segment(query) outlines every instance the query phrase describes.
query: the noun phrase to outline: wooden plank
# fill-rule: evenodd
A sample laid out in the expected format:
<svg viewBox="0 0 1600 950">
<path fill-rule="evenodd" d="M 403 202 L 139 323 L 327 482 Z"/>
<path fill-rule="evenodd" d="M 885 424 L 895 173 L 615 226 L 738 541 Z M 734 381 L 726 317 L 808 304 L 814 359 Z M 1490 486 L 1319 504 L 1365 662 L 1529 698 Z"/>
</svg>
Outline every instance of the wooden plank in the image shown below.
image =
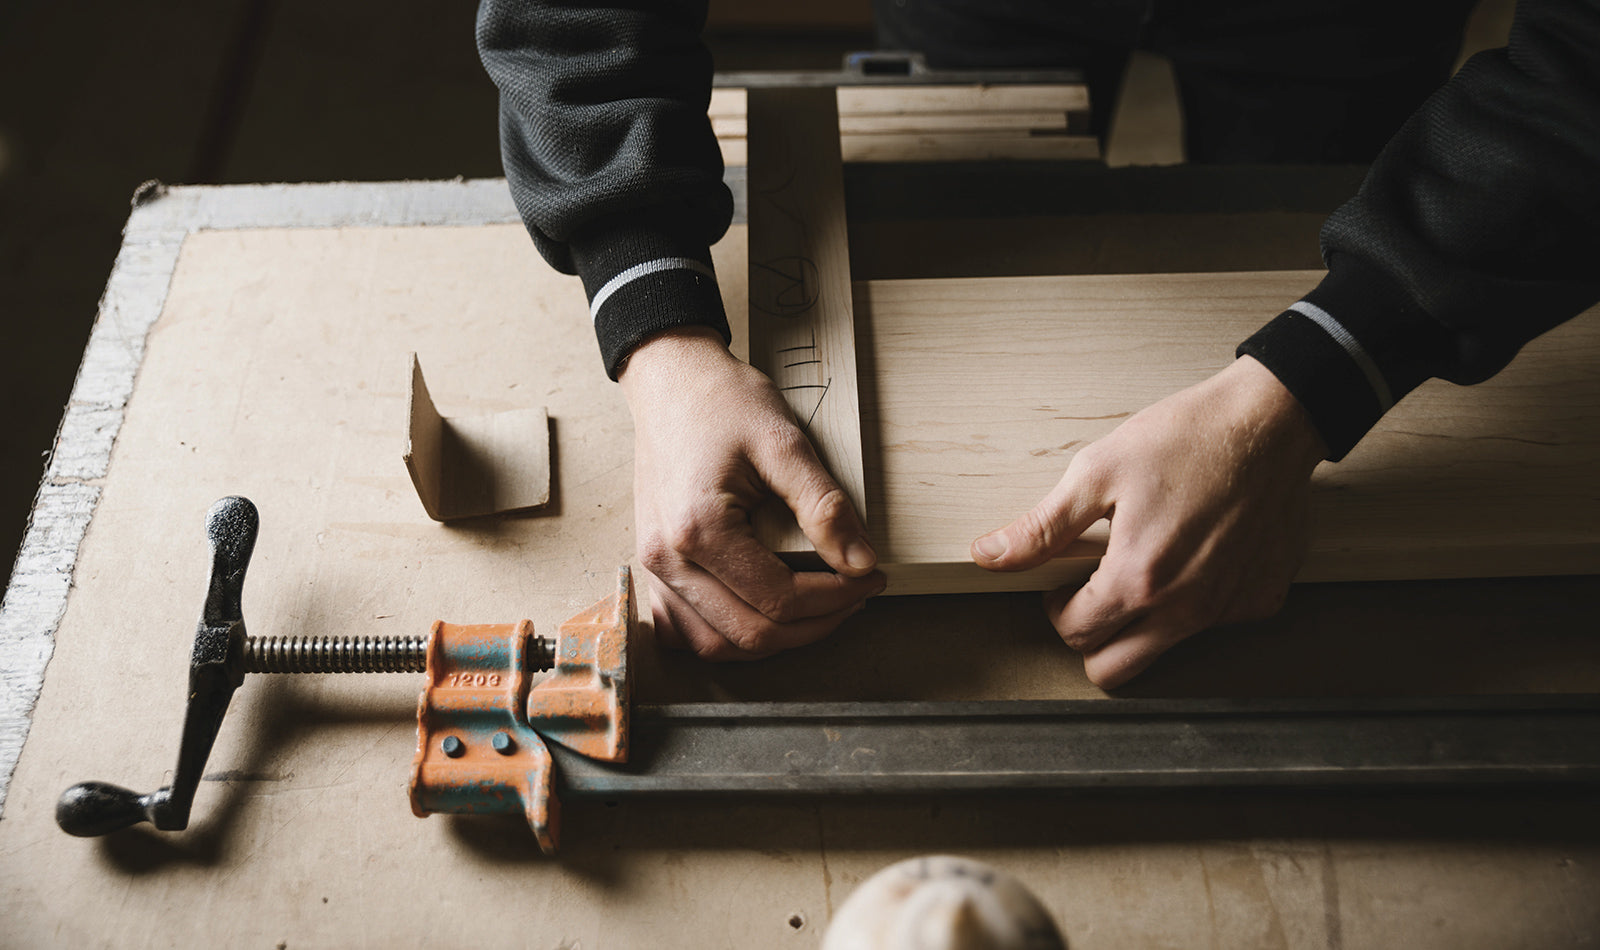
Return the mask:
<svg viewBox="0 0 1600 950">
<path fill-rule="evenodd" d="M 839 87 L 837 91 L 842 160 L 846 162 L 975 161 L 984 160 L 1082 160 L 1099 158 L 1099 141 L 1092 136 L 1068 131 L 1086 123 L 1088 100 L 1084 86 L 1028 86 Z M 708 113 L 727 165 L 746 164 L 746 89 L 714 89 Z"/>
<path fill-rule="evenodd" d="M 837 116 L 833 89 L 755 89 L 748 94 L 751 155 L 748 175 L 749 261 L 749 361 L 773 378 L 823 461 L 863 517 L 867 517 L 857 383 L 856 348 Z M 757 518 L 758 535 L 776 552 L 801 555 L 812 550 L 788 511 L 771 506 Z"/>
<path fill-rule="evenodd" d="M 924 86 L 894 85 L 837 87 L 838 110 L 841 116 L 925 114 L 947 112 L 958 113 L 1009 112 L 1078 112 L 1090 109 L 1087 85 L 1051 84 L 1047 85 L 944 85 Z M 746 111 L 746 90 L 739 88 L 719 88 L 712 91 L 707 113 L 714 117 L 743 115 Z"/>
<path fill-rule="evenodd" d="M 1027 574 L 991 574 L 970 563 L 970 541 L 1032 507 L 1056 483 L 1074 452 L 1146 405 L 1211 375 L 1233 359 L 1234 345 L 1318 282 L 1320 271 L 1188 275 L 1045 277 L 865 282 L 856 286 L 865 388 L 863 399 L 875 541 L 893 593 L 1043 589 L 1084 579 L 1104 549 L 1103 521 L 1061 559 Z M 1592 312 L 1529 344 L 1513 365 L 1488 383 L 1468 389 L 1433 380 L 1399 404 L 1344 462 L 1321 466 L 1315 475 L 1314 541 L 1300 581 L 1330 581 L 1600 573 L 1600 495 L 1593 490 L 1600 457 L 1600 322 Z"/>
<path fill-rule="evenodd" d="M 925 86 L 845 86 L 837 88 L 841 115 L 922 113 L 945 111 L 1059 111 L 1066 112 L 1087 111 L 1090 107 L 1087 85 L 1050 84 L 1046 85 L 997 85 L 975 86 L 949 85 Z"/>
<path fill-rule="evenodd" d="M 1012 161 L 1021 160 L 1048 161 L 1094 161 L 1100 157 L 1098 140 L 1087 136 L 999 136 L 979 134 L 919 135 L 848 135 L 841 138 L 841 156 L 844 163 L 883 162 Z M 724 163 L 729 166 L 747 165 L 747 146 L 744 138 L 718 139 Z"/>
<path fill-rule="evenodd" d="M 839 124 L 841 136 L 860 134 L 912 133 L 935 133 L 997 131 L 1056 133 L 1065 134 L 1069 118 L 1064 111 L 962 111 L 958 112 L 923 112 L 904 114 L 840 114 Z M 711 116 L 713 131 L 720 138 L 743 138 L 747 132 L 744 114 Z"/>
<path fill-rule="evenodd" d="M 1035 135 L 991 132 L 953 133 L 939 134 L 846 135 L 842 142 L 843 161 L 851 163 L 870 162 L 1035 160 L 1081 161 L 1096 160 L 1100 155 L 1098 141 L 1092 136 L 1066 135 Z"/>
</svg>

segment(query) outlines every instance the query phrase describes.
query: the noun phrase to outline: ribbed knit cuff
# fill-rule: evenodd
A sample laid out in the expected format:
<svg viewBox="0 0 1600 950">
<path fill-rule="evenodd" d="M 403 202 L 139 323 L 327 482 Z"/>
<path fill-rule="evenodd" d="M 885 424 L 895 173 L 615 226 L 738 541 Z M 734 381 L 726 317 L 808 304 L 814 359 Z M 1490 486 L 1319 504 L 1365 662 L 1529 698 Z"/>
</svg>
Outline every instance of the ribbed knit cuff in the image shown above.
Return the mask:
<svg viewBox="0 0 1600 950">
<path fill-rule="evenodd" d="M 615 380 L 631 351 L 651 337 L 672 327 L 693 325 L 713 327 L 727 340 L 732 339 L 708 248 L 698 229 L 684 225 L 688 216 L 668 208 L 652 213 L 598 220 L 570 240 L 573 260 L 588 297 L 597 337 L 607 374 Z"/>
<path fill-rule="evenodd" d="M 1388 275 L 1358 258 L 1340 254 L 1330 261 L 1330 271 L 1320 285 L 1240 345 L 1236 354 L 1252 356 L 1272 371 L 1306 409 L 1329 448 L 1329 460 L 1341 460 L 1376 423 L 1389 408 L 1433 374 L 1431 355 L 1450 345 L 1448 337 Z"/>
</svg>

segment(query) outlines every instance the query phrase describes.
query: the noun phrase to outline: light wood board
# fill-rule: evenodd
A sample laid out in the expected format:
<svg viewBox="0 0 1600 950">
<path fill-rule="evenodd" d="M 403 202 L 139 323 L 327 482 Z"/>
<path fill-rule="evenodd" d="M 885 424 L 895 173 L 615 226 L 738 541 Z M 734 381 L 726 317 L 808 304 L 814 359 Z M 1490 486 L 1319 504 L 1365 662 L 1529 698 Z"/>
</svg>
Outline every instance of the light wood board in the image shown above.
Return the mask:
<svg viewBox="0 0 1600 950">
<path fill-rule="evenodd" d="M 873 381 L 863 401 L 874 539 L 895 593 L 1043 589 L 1084 579 L 1103 550 L 1103 521 L 1073 552 L 1033 572 L 995 575 L 970 563 L 969 542 L 1032 507 L 1056 482 L 1074 453 L 1144 406 L 1211 375 L 1232 361 L 1235 345 L 1317 283 L 1320 271 L 1186 275 L 1043 277 L 867 282 L 856 286 L 864 378 Z M 1488 383 L 1467 389 L 1432 380 L 1394 409 L 1345 461 L 1321 466 L 1315 476 L 1313 544 L 1300 580 L 1319 581 L 1600 573 L 1600 320 L 1590 312 L 1529 345 L 1510 368 Z"/>
<path fill-rule="evenodd" d="M 1086 132 L 1090 111 L 1086 85 L 892 86 L 842 86 L 837 88 L 838 132 L 843 162 L 995 161 L 1000 160 L 1089 160 L 1099 158 L 1099 142 Z M 747 89 L 728 88 L 713 90 L 708 113 L 727 165 L 745 165 L 748 160 Z"/>
<path fill-rule="evenodd" d="M 530 617 L 543 629 L 607 592 L 616 563 L 632 554 L 630 424 L 622 401 L 601 371 L 580 287 L 540 264 L 519 223 L 506 226 L 233 230 L 190 234 L 148 347 L 132 349 L 140 373 L 106 469 L 77 476 L 102 496 L 86 535 L 62 570 L 72 583 L 48 675 L 0 824 L 0 945 L 22 947 L 264 946 L 815 947 L 832 908 L 879 866 L 921 853 L 956 852 L 1000 864 L 1034 888 L 1077 950 L 1139 946 L 1584 946 L 1599 929 L 1600 832 L 1592 802 L 1574 796 L 1212 796 L 1195 799 L 963 799 L 765 804 L 718 800 L 568 805 L 563 857 L 544 860 L 520 820 L 411 818 L 404 787 L 413 748 L 416 677 L 251 678 L 236 697 L 184 835 L 133 833 L 95 842 L 62 836 L 50 812 L 64 786 L 91 777 L 154 788 L 171 764 L 182 715 L 183 671 L 206 577 L 202 513 L 219 494 L 242 491 L 262 505 L 263 528 L 243 600 L 252 633 L 414 633 L 437 617 L 468 622 Z M 1138 683 L 1150 695 L 1257 695 L 1596 689 L 1600 649 L 1574 618 L 1594 618 L 1597 584 L 1550 579 L 1419 585 L 1314 585 L 1297 590 L 1280 620 L 1188 643 Z M 641 650 L 640 701 L 1043 698 L 1100 696 L 1045 624 L 1033 595 L 877 600 L 824 644 L 755 664 L 716 666 Z M 393 448 L 405 416 L 405 353 L 430 353 L 429 382 L 442 405 L 487 412 L 538 402 L 550 407 L 554 479 L 551 513 L 443 526 L 426 519 Z M 737 230 L 716 251 L 732 307 L 743 295 Z"/>
<path fill-rule="evenodd" d="M 855 329 L 835 96 L 832 88 L 754 90 L 749 94 L 752 151 L 748 175 L 748 252 L 749 300 L 746 330 L 749 362 L 772 378 L 823 462 L 861 516 L 866 517 Z M 812 549 L 787 510 L 771 505 L 759 513 L 758 534 L 775 551 L 804 553 Z"/>
</svg>

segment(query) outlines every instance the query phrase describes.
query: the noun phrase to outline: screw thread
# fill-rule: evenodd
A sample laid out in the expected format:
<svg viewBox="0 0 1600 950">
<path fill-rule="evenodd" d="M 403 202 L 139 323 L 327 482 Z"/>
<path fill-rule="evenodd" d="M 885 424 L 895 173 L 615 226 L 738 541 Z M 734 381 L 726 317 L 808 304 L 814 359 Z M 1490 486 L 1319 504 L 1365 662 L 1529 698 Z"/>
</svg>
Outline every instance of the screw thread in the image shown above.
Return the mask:
<svg viewBox="0 0 1600 950">
<path fill-rule="evenodd" d="M 426 637 L 277 637 L 248 637 L 245 648 L 246 673 L 351 673 L 424 672 L 426 668 Z"/>
</svg>

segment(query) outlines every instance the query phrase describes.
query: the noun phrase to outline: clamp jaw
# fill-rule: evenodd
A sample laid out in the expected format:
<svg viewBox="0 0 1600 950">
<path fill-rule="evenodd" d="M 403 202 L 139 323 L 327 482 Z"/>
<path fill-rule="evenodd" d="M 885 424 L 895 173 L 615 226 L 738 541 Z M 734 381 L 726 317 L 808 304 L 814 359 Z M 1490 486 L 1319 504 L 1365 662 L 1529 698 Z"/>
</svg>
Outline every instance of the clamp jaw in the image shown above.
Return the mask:
<svg viewBox="0 0 1600 950">
<path fill-rule="evenodd" d="M 551 740 L 598 761 L 623 762 L 627 759 L 629 692 L 626 642 L 638 619 L 627 567 L 619 569 L 618 592 L 564 623 L 555 644 L 552 674 L 532 687 L 528 657 L 536 642 L 531 623 L 465 626 L 435 622 L 428 643 L 427 680 L 418 706 L 418 742 L 409 789 L 412 811 L 420 817 L 433 812 L 456 813 L 522 812 L 545 854 L 553 854 L 558 843 L 559 803 L 553 791 Z"/>
<path fill-rule="evenodd" d="M 428 636 L 385 639 L 316 637 L 258 638 L 246 634 L 241 607 L 243 580 L 260 526 L 256 507 L 245 498 L 229 497 L 214 504 L 207 516 L 207 533 L 213 556 L 208 591 L 191 656 L 188 702 L 173 784 L 144 795 L 104 782 L 84 782 L 67 789 L 56 806 L 57 825 L 72 835 L 99 836 L 146 820 L 160 830 L 186 829 L 200 778 L 233 694 L 249 673 L 378 672 L 426 672 L 427 679 L 418 704 L 418 740 L 409 789 L 413 813 L 523 813 L 545 853 L 552 853 L 558 840 L 559 804 L 554 791 L 553 761 L 546 742 L 557 742 L 581 754 L 608 762 L 627 761 L 629 710 L 628 644 L 638 619 L 629 568 L 619 567 L 616 592 L 565 622 L 555 639 L 535 635 L 531 621 L 494 625 L 434 624 Z M 550 675 L 535 683 L 537 673 L 549 670 Z"/>
</svg>

